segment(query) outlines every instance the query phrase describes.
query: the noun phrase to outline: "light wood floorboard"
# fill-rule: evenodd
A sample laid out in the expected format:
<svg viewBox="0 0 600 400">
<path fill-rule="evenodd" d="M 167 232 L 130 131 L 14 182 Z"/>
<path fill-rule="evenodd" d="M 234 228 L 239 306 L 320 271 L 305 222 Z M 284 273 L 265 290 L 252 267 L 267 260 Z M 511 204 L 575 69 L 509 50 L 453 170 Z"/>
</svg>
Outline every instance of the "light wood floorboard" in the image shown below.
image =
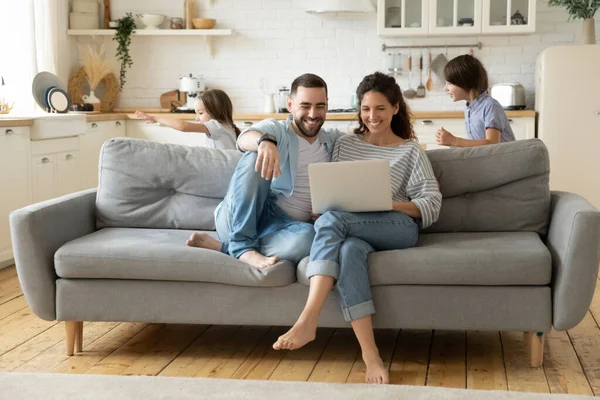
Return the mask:
<svg viewBox="0 0 600 400">
<path fill-rule="evenodd" d="M 83 352 L 70 357 L 65 355 L 64 323 L 41 320 L 29 310 L 20 288 L 15 267 L 0 270 L 0 371 L 45 372 L 86 374 L 145 375 L 326 382 L 363 382 L 365 370 L 357 341 L 351 329 L 318 328 L 316 340 L 296 351 L 274 351 L 271 346 L 279 336 L 287 331 L 286 327 L 223 326 L 98 322 L 84 322 Z M 376 330 L 375 335 L 384 363 L 389 368 L 391 384 L 395 384 L 552 393 L 584 394 L 600 396 L 600 285 L 597 286 L 590 310 L 580 324 L 567 332 L 549 332 L 546 339 L 544 365 L 540 368 L 529 368 L 524 350 L 523 334 L 519 332 L 436 331 L 422 330 Z"/>
</svg>

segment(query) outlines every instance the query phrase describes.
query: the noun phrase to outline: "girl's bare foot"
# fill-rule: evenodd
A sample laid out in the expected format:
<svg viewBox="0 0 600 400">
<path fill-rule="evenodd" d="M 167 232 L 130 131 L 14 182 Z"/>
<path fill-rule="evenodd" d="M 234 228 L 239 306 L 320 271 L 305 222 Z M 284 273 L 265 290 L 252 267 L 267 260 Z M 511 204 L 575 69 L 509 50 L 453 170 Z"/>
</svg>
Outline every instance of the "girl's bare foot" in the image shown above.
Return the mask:
<svg viewBox="0 0 600 400">
<path fill-rule="evenodd" d="M 263 269 L 271 266 L 275 264 L 279 261 L 279 257 L 275 256 L 271 257 L 267 257 L 254 250 L 249 250 L 241 255 L 239 258 L 242 261 L 258 269 Z"/>
<path fill-rule="evenodd" d="M 273 345 L 273 349 L 278 350 L 295 350 L 300 348 L 314 340 L 316 336 L 317 320 L 313 321 L 302 322 L 298 321 L 290 330 L 283 335 L 279 337 L 277 341 Z"/>
<path fill-rule="evenodd" d="M 365 363 L 366 367 L 366 375 L 365 380 L 367 383 L 380 384 L 389 384 L 389 371 L 385 367 L 381 358 L 378 354 L 370 355 L 363 354 L 363 359 Z"/>
<path fill-rule="evenodd" d="M 196 247 L 214 250 L 217 251 L 221 251 L 222 243 L 208 234 L 200 233 L 193 233 L 190 237 L 186 242 L 186 245 L 192 247 Z"/>
</svg>

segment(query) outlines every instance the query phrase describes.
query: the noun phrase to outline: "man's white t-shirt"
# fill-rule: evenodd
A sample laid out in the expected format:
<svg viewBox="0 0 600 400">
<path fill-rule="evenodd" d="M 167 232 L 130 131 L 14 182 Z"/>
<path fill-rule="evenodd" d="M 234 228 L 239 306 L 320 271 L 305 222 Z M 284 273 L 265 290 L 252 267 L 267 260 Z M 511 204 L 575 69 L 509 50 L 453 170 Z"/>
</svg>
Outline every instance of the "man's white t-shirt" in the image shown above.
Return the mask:
<svg viewBox="0 0 600 400">
<path fill-rule="evenodd" d="M 308 169 L 308 165 L 312 163 L 325 162 L 330 162 L 331 158 L 324 143 L 321 143 L 320 139 L 316 140 L 311 144 L 302 137 L 298 137 L 299 149 L 297 171 L 294 182 L 294 187 L 292 195 L 288 198 L 283 195 L 279 195 L 277 205 L 297 221 L 308 221 L 312 214 L 312 206 L 309 181 Z"/>
<path fill-rule="evenodd" d="M 236 149 L 236 138 L 234 130 L 231 128 L 214 119 L 212 119 L 204 123 L 209 132 L 209 136 L 207 134 L 206 147 L 220 149 Z"/>
</svg>

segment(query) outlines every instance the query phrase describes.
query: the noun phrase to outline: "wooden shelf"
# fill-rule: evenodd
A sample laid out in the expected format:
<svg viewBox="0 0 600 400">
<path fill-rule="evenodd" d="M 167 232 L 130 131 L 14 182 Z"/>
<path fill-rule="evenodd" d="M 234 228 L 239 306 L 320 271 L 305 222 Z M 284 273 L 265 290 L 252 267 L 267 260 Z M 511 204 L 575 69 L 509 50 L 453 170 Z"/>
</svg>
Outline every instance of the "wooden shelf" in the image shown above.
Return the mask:
<svg viewBox="0 0 600 400">
<path fill-rule="evenodd" d="M 232 35 L 232 29 L 177 29 L 173 30 L 169 29 L 138 29 L 132 34 L 135 36 L 202 36 L 207 46 L 208 51 L 211 57 L 215 56 L 211 38 L 217 36 L 228 36 Z M 114 36 L 116 31 L 113 29 L 78 30 L 68 29 L 66 33 L 70 36 L 76 36 L 80 37 L 89 36 L 93 37 L 102 36 Z"/>
<path fill-rule="evenodd" d="M 137 29 L 133 35 L 142 36 L 227 36 L 232 34 L 232 30 L 228 29 L 173 29 L 175 30 L 167 29 Z M 81 30 L 80 30 L 67 29 L 67 34 L 73 36 L 114 36 L 116 30 L 112 29 Z"/>
</svg>

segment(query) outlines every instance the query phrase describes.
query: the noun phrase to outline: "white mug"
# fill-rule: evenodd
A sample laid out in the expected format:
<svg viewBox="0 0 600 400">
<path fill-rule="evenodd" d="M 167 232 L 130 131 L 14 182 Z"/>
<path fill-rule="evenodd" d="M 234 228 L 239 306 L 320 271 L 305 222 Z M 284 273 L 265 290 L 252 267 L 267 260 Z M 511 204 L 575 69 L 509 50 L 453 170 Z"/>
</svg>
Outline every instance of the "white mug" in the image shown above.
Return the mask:
<svg viewBox="0 0 600 400">
<path fill-rule="evenodd" d="M 265 94 L 264 97 L 264 108 L 263 112 L 268 114 L 271 113 L 275 113 L 275 111 L 274 94 L 270 93 L 272 94 Z"/>
</svg>

